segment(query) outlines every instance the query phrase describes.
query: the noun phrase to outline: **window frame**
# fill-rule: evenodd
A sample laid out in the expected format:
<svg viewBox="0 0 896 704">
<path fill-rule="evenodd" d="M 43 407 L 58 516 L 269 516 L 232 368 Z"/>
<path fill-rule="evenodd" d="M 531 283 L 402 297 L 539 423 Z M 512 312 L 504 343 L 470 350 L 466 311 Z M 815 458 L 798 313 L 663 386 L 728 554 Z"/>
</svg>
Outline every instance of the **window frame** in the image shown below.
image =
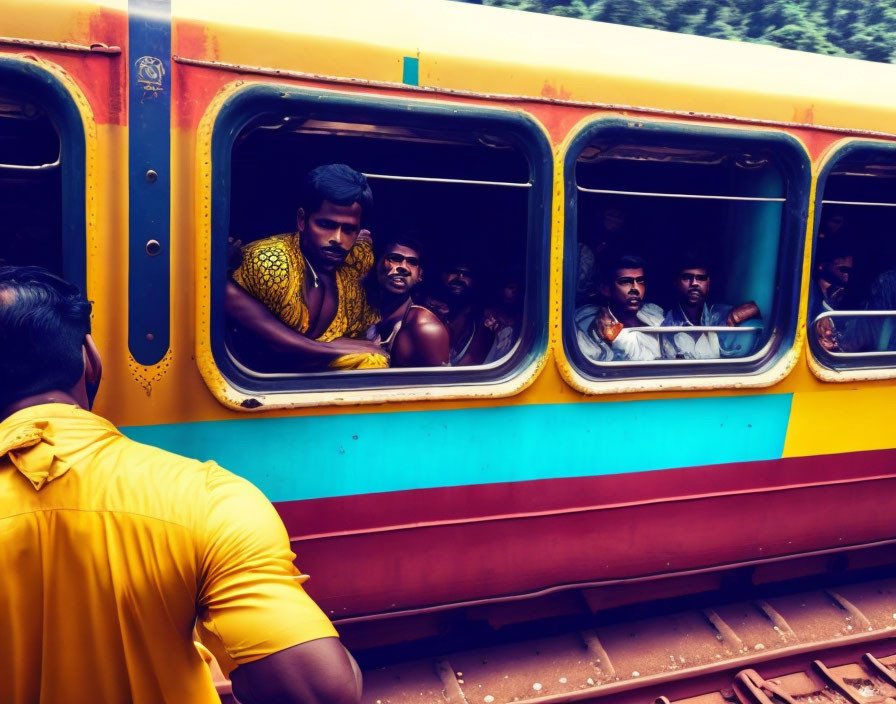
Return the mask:
<svg viewBox="0 0 896 704">
<path fill-rule="evenodd" d="M 857 152 L 873 150 L 892 154 L 893 163 L 896 164 L 896 144 L 888 141 L 859 138 L 847 138 L 836 143 L 826 152 L 816 178 L 815 196 L 813 202 L 813 215 L 810 245 L 811 250 L 809 287 L 806 300 L 807 356 L 809 369 L 821 381 L 835 383 L 890 379 L 896 378 L 896 351 L 888 355 L 880 355 L 873 357 L 854 357 L 858 360 L 866 359 L 870 362 L 866 364 L 847 364 L 847 359 L 842 363 L 838 363 L 836 358 L 820 349 L 813 335 L 809 333 L 814 321 L 809 319 L 810 305 L 813 299 L 814 292 L 811 272 L 814 267 L 817 253 L 818 235 L 823 207 L 824 195 L 828 177 L 840 162 Z M 873 364 L 875 359 L 889 361 L 889 364 L 879 365 Z"/>
<path fill-rule="evenodd" d="M 207 286 L 198 293 L 197 365 L 211 391 L 223 405 L 240 410 L 291 408 L 325 404 L 354 404 L 401 400 L 511 396 L 523 390 L 544 366 L 547 347 L 550 231 L 553 161 L 547 130 L 530 115 L 522 111 L 405 96 L 392 97 L 264 82 L 232 84 L 206 112 L 200 125 L 199 164 L 210 163 L 210 167 L 200 168 L 200 190 L 210 202 L 202 214 L 200 250 L 206 257 Z M 512 137 L 523 150 L 529 164 L 529 187 L 526 244 L 526 328 L 512 355 L 503 361 L 473 367 L 363 370 L 282 374 L 268 374 L 249 371 L 230 355 L 224 337 L 223 289 L 226 283 L 226 239 L 230 224 L 231 157 L 233 144 L 244 128 L 263 113 L 304 114 L 321 119 L 357 122 L 394 125 L 423 124 L 429 129 L 443 125 L 447 131 L 490 129 Z"/>
<path fill-rule="evenodd" d="M 807 147 L 797 137 L 785 132 L 689 123 L 638 120 L 613 117 L 600 117 L 586 123 L 569 139 L 563 159 L 565 221 L 564 226 L 564 261 L 561 323 L 562 353 L 557 360 L 561 374 L 576 390 L 588 394 L 605 394 L 659 390 L 686 390 L 766 387 L 779 382 L 792 370 L 798 360 L 800 339 L 797 334 L 803 257 L 811 180 L 811 161 Z M 574 319 L 577 267 L 569 264 L 577 261 L 578 229 L 578 198 L 576 166 L 582 150 L 599 137 L 622 143 L 631 142 L 648 146 L 685 146 L 708 149 L 769 147 L 779 158 L 776 164 L 782 171 L 785 199 L 782 204 L 782 223 L 778 249 L 779 271 L 789 273 L 788 280 L 776 287 L 773 305 L 773 329 L 763 348 L 744 360 L 657 360 L 653 362 L 613 362 L 597 363 L 584 359 L 576 343 Z"/>
<path fill-rule="evenodd" d="M 77 287 L 89 298 L 87 287 L 87 193 L 88 189 L 87 178 L 88 126 L 92 125 L 92 117 L 89 113 L 86 100 L 69 81 L 46 66 L 14 56 L 0 55 L 0 83 L 14 85 L 14 92 L 29 94 L 46 111 L 59 137 L 60 145 L 59 155 L 61 174 L 61 210 L 62 228 L 60 234 L 62 250 L 62 276 Z"/>
</svg>

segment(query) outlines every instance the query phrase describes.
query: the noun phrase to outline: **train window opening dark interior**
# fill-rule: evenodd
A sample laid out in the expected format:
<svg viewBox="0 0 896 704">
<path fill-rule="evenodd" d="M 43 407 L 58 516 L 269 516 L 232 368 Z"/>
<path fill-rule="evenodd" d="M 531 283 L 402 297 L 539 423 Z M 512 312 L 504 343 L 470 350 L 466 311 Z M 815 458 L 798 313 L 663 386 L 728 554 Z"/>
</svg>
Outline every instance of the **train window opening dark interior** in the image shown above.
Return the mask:
<svg viewBox="0 0 896 704">
<path fill-rule="evenodd" d="M 546 270 L 547 210 L 549 161 L 546 141 L 518 115 L 463 120 L 445 110 L 432 117 L 388 110 L 366 116 L 364 110 L 335 109 L 291 112 L 263 112 L 242 127 L 230 144 L 227 233 L 215 239 L 229 239 L 222 342 L 215 353 L 218 364 L 245 387 L 275 391 L 330 388 L 450 384 L 506 379 L 544 343 L 543 321 L 545 306 L 537 282 Z M 336 294 L 327 302 L 326 269 L 322 279 L 311 240 L 323 218 L 303 207 L 309 174 L 334 173 L 332 164 L 342 164 L 365 177 L 374 205 L 360 208 L 360 235 L 339 264 L 330 269 Z M 270 334 L 230 301 L 248 298 L 263 315 L 271 314 L 294 335 L 329 345 L 323 353 L 271 343 Z M 287 263 L 287 274 L 270 285 L 268 262 L 281 255 Z M 342 277 L 352 266 L 352 282 Z"/>
<path fill-rule="evenodd" d="M 5 88 L 0 91 L 0 265 L 39 265 L 59 274 L 63 274 L 62 215 L 62 178 L 60 137 L 45 109 L 26 93 L 13 92 Z"/>
<path fill-rule="evenodd" d="M 800 192 L 789 175 L 798 171 L 794 147 L 772 140 L 700 139 L 652 133 L 646 140 L 614 130 L 603 139 L 600 132 L 578 150 L 575 162 L 567 161 L 567 188 L 574 191 L 576 209 L 566 233 L 574 236 L 575 250 L 567 248 L 566 308 L 572 312 L 565 325 L 567 349 L 574 364 L 590 378 L 602 378 L 755 373 L 772 362 L 786 336 L 792 336 L 797 280 L 794 241 L 787 233 L 798 232 Z"/>
<path fill-rule="evenodd" d="M 826 366 L 835 369 L 894 367 L 896 363 L 896 258 L 893 253 L 892 241 L 896 226 L 896 149 L 891 145 L 852 144 L 846 147 L 841 155 L 831 161 L 819 180 L 808 316 L 809 340 L 814 356 Z"/>
</svg>

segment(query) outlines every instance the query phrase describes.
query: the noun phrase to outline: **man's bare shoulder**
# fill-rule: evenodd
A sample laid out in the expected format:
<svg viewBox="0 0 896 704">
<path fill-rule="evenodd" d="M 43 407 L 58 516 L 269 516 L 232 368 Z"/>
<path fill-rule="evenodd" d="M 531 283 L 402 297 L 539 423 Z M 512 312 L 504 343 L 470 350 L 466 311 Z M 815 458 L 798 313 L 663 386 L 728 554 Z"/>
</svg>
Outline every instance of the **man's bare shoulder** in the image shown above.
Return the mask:
<svg viewBox="0 0 896 704">
<path fill-rule="evenodd" d="M 422 306 L 413 305 L 410 310 L 403 326 L 413 333 L 415 337 L 418 335 L 429 338 L 442 335 L 448 335 L 447 329 L 440 319 L 432 311 Z"/>
</svg>

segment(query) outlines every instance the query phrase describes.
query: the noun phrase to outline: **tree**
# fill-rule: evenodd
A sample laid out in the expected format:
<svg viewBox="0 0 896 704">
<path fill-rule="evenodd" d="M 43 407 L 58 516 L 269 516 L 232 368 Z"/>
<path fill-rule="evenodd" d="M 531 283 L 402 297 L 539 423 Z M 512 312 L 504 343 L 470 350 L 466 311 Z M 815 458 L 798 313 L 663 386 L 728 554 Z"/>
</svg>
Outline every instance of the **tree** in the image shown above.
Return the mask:
<svg viewBox="0 0 896 704">
<path fill-rule="evenodd" d="M 457 0 L 533 12 L 549 13 L 562 16 L 678 32 L 731 40 L 752 41 L 798 50 L 884 62 L 896 63 L 896 5 L 876 0 L 654 0 L 492 0 Z"/>
</svg>

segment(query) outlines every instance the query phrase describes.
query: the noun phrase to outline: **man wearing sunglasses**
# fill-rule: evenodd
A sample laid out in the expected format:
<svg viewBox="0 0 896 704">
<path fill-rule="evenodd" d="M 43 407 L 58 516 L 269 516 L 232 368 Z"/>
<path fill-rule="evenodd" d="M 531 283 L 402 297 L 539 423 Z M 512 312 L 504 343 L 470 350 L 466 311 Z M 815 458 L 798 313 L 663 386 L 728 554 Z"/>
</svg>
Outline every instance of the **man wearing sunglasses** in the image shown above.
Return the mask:
<svg viewBox="0 0 896 704">
<path fill-rule="evenodd" d="M 596 362 L 623 361 L 647 361 L 660 358 L 661 353 L 658 334 L 638 331 L 638 327 L 659 326 L 663 319 L 662 310 L 656 305 L 644 301 L 646 287 L 645 264 L 641 257 L 627 254 L 614 258 L 601 276 L 600 293 L 606 301 L 606 305 L 586 305 L 576 310 L 575 321 L 580 351 L 589 359 Z"/>
<path fill-rule="evenodd" d="M 705 257 L 689 251 L 677 267 L 673 285 L 677 301 L 666 314 L 661 325 L 679 327 L 702 326 L 738 326 L 749 320 L 760 317 L 759 307 L 752 301 L 733 306 L 721 303 L 709 303 L 710 281 L 709 267 Z M 662 341 L 663 357 L 670 359 L 711 359 L 746 356 L 752 347 L 757 334 L 753 333 L 678 332 L 664 335 Z"/>
<path fill-rule="evenodd" d="M 425 307 L 414 304 L 411 294 L 414 289 L 423 279 L 423 269 L 421 261 L 422 247 L 414 238 L 406 237 L 394 240 L 386 245 L 375 267 L 378 290 L 380 322 L 370 326 L 367 333 L 367 340 L 379 343 L 390 359 L 390 367 L 410 367 L 443 366 L 448 364 L 450 343 L 448 330 L 435 314 Z"/>
</svg>

